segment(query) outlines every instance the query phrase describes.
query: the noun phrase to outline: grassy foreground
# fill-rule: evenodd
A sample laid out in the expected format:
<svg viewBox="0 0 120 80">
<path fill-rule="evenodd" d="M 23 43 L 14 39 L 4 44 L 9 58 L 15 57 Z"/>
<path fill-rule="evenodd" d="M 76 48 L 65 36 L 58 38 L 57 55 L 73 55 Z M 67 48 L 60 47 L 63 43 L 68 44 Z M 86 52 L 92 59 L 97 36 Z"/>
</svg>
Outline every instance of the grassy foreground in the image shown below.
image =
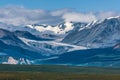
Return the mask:
<svg viewBox="0 0 120 80">
<path fill-rule="evenodd" d="M 80 67 L 68 66 L 64 66 L 48 65 L 0 65 L 0 80 L 120 80 L 120 68 L 104 68 L 88 67 Z"/>
</svg>

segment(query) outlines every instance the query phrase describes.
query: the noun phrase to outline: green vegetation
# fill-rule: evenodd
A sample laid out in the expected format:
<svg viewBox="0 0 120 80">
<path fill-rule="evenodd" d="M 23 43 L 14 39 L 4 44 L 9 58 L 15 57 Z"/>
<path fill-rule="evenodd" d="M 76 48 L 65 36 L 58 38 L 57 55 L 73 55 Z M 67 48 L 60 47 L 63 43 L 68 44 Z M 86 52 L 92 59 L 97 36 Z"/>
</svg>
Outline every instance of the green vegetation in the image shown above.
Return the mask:
<svg viewBox="0 0 120 80">
<path fill-rule="evenodd" d="M 0 65 L 0 80 L 120 80 L 120 68 L 105 68 L 89 67 L 83 67 L 67 66 L 51 65 Z"/>
<path fill-rule="evenodd" d="M 32 72 L 34 73 L 30 72 L 15 72 L 9 73 L 11 72 L 7 72 L 3 73 L 0 73 L 0 80 L 120 80 L 120 75 L 107 75 L 99 74 L 101 75 L 95 74 L 82 74 L 72 73 L 74 74 L 70 73 L 66 74 L 67 73 L 42 73 Z"/>
</svg>

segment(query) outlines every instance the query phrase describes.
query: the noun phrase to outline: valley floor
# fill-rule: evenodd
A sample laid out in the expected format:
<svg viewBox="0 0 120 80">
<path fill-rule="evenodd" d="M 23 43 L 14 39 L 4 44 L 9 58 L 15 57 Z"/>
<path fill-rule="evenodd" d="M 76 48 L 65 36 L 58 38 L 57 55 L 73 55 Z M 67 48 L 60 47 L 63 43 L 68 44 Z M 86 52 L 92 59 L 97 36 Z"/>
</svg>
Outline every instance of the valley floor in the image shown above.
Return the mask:
<svg viewBox="0 0 120 80">
<path fill-rule="evenodd" d="M 68 66 L 52 65 L 0 65 L 0 80 L 120 80 L 120 68 L 106 68 L 90 67 L 82 67 Z"/>
</svg>

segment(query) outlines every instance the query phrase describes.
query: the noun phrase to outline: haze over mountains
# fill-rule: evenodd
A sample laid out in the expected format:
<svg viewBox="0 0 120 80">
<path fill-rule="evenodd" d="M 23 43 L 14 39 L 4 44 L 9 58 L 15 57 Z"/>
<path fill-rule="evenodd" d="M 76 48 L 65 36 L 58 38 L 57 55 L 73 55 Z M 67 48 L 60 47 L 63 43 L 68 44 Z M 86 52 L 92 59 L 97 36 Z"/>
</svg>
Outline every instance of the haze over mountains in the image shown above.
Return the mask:
<svg viewBox="0 0 120 80">
<path fill-rule="evenodd" d="M 1 22 L 0 25 L 0 43 L 1 47 L 0 48 L 0 59 L 1 59 L 0 63 L 5 64 L 57 64 L 70 65 L 91 66 L 107 66 L 118 67 L 120 62 L 120 45 L 119 47 L 120 41 L 120 18 L 119 16 L 117 17 L 113 17 L 107 18 L 103 20 L 94 21 L 89 23 L 77 22 L 64 22 L 54 26 L 53 25 L 41 24 L 35 24 L 23 26 L 17 26 L 6 24 Z"/>
</svg>

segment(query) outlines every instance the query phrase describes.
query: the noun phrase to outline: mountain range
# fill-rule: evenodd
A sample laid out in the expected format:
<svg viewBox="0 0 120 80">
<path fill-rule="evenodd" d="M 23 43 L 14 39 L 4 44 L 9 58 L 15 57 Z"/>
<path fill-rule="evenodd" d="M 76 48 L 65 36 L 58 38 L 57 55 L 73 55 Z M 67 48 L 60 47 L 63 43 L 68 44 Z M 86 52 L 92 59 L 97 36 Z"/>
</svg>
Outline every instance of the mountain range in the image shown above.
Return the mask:
<svg viewBox="0 0 120 80">
<path fill-rule="evenodd" d="M 0 23 L 0 63 L 3 64 L 53 64 L 66 65 L 87 66 L 95 66 L 116 67 L 120 67 L 119 62 L 120 64 L 120 18 L 119 16 L 117 17 L 111 17 L 103 20 L 99 20 L 88 23 L 76 22 L 63 22 L 57 25 L 37 24 L 30 24 L 23 26 L 15 26 L 10 24 Z"/>
</svg>

